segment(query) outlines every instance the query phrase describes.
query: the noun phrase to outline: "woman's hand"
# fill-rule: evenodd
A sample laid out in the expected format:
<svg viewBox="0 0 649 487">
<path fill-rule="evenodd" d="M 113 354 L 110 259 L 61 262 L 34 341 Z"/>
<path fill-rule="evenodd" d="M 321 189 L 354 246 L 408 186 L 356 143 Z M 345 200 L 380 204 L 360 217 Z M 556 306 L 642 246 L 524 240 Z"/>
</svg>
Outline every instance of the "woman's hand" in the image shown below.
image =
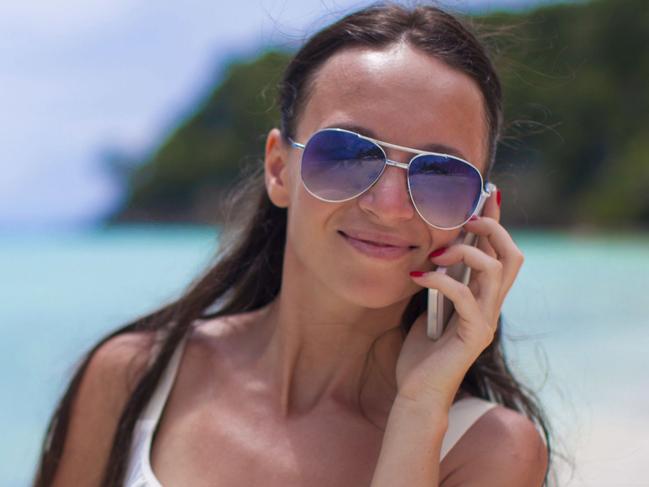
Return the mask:
<svg viewBox="0 0 649 487">
<path fill-rule="evenodd" d="M 493 340 L 501 307 L 524 261 L 523 255 L 507 232 L 499 223 L 500 211 L 495 194 L 486 201 L 483 216 L 466 224 L 464 229 L 479 236 L 478 247 L 459 244 L 450 246 L 441 256 L 431 258 L 432 263 L 445 267 L 462 261 L 472 269 L 468 287 L 447 275 L 431 271 L 419 277 L 410 277 L 419 285 L 438 290 L 453 302 L 455 310 L 442 336 L 434 342 L 426 334 L 426 312 L 416 319 L 403 344 L 396 367 L 396 377 L 399 397 L 419 402 L 426 406 L 435 406 L 448 411 L 467 371 L 482 352 Z"/>
</svg>

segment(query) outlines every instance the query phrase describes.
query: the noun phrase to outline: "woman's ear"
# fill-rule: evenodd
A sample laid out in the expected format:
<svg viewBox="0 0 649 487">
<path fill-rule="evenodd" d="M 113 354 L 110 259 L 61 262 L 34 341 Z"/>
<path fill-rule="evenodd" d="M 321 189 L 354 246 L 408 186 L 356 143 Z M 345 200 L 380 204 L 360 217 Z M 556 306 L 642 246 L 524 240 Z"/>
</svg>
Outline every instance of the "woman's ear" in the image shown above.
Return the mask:
<svg viewBox="0 0 649 487">
<path fill-rule="evenodd" d="M 268 134 L 265 147 L 264 171 L 265 175 L 265 184 L 269 198 L 273 204 L 279 207 L 284 208 L 288 207 L 290 199 L 290 190 L 287 177 L 288 173 L 288 155 L 279 129 L 273 128 Z"/>
</svg>

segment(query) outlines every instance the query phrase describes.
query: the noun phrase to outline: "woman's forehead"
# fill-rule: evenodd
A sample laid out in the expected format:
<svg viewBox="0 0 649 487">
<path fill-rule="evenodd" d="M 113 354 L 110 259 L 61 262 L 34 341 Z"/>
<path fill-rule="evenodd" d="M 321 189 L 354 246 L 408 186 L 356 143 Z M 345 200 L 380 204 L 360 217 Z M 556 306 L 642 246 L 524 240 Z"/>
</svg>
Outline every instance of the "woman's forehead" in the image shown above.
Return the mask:
<svg viewBox="0 0 649 487">
<path fill-rule="evenodd" d="M 346 49 L 332 56 L 314 75 L 308 100 L 300 120 L 297 136 L 303 139 L 320 128 L 338 123 L 367 127 L 380 139 L 403 145 L 414 147 L 437 143 L 458 147 L 477 166 L 482 167 L 485 158 L 487 130 L 483 99 L 477 84 L 468 76 L 427 54 L 403 44 L 384 50 L 362 48 Z"/>
</svg>

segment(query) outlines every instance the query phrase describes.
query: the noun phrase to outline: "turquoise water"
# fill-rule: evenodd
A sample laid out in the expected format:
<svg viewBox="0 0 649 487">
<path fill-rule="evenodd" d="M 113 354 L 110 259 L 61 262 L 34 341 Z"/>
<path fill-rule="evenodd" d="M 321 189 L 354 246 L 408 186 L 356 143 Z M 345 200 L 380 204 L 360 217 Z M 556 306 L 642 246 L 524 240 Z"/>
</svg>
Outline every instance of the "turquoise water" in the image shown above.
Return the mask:
<svg viewBox="0 0 649 487">
<path fill-rule="evenodd" d="M 3 338 L 0 342 L 0 385 L 3 391 L 1 405 L 0 486 L 28 486 L 48 417 L 81 353 L 110 330 L 162 304 L 178 294 L 211 260 L 218 241 L 215 230 L 190 227 L 124 227 L 107 230 L 49 235 L 0 236 L 0 323 Z M 645 372 L 649 363 L 649 236 L 590 237 L 529 231 L 511 233 L 527 259 L 504 305 L 506 347 L 514 370 L 539 394 L 556 426 L 569 443 L 598 423 L 614 417 L 648 418 L 649 396 Z M 641 456 L 648 457 L 649 444 Z"/>
</svg>

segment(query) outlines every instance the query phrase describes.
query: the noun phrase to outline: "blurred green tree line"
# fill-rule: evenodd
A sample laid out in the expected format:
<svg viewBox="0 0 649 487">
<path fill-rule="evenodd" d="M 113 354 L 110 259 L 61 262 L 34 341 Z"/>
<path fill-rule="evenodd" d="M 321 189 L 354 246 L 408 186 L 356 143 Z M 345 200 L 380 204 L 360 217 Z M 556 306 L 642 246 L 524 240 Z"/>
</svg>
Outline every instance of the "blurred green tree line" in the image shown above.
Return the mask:
<svg viewBox="0 0 649 487">
<path fill-rule="evenodd" d="M 504 85 L 505 128 L 492 180 L 503 190 L 503 224 L 514 226 L 627 227 L 649 226 L 649 15 L 646 0 L 597 0 L 586 3 L 552 5 L 521 13 L 502 12 L 470 17 L 490 49 Z M 252 59 L 232 62 L 209 96 L 160 145 L 148 159 L 136 165 L 126 174 L 127 195 L 123 205 L 109 221 L 184 221 L 214 224 L 220 222 L 220 203 L 246 165 L 261 164 L 266 132 L 280 120 L 275 100 L 277 84 L 291 53 L 273 50 Z"/>
</svg>

